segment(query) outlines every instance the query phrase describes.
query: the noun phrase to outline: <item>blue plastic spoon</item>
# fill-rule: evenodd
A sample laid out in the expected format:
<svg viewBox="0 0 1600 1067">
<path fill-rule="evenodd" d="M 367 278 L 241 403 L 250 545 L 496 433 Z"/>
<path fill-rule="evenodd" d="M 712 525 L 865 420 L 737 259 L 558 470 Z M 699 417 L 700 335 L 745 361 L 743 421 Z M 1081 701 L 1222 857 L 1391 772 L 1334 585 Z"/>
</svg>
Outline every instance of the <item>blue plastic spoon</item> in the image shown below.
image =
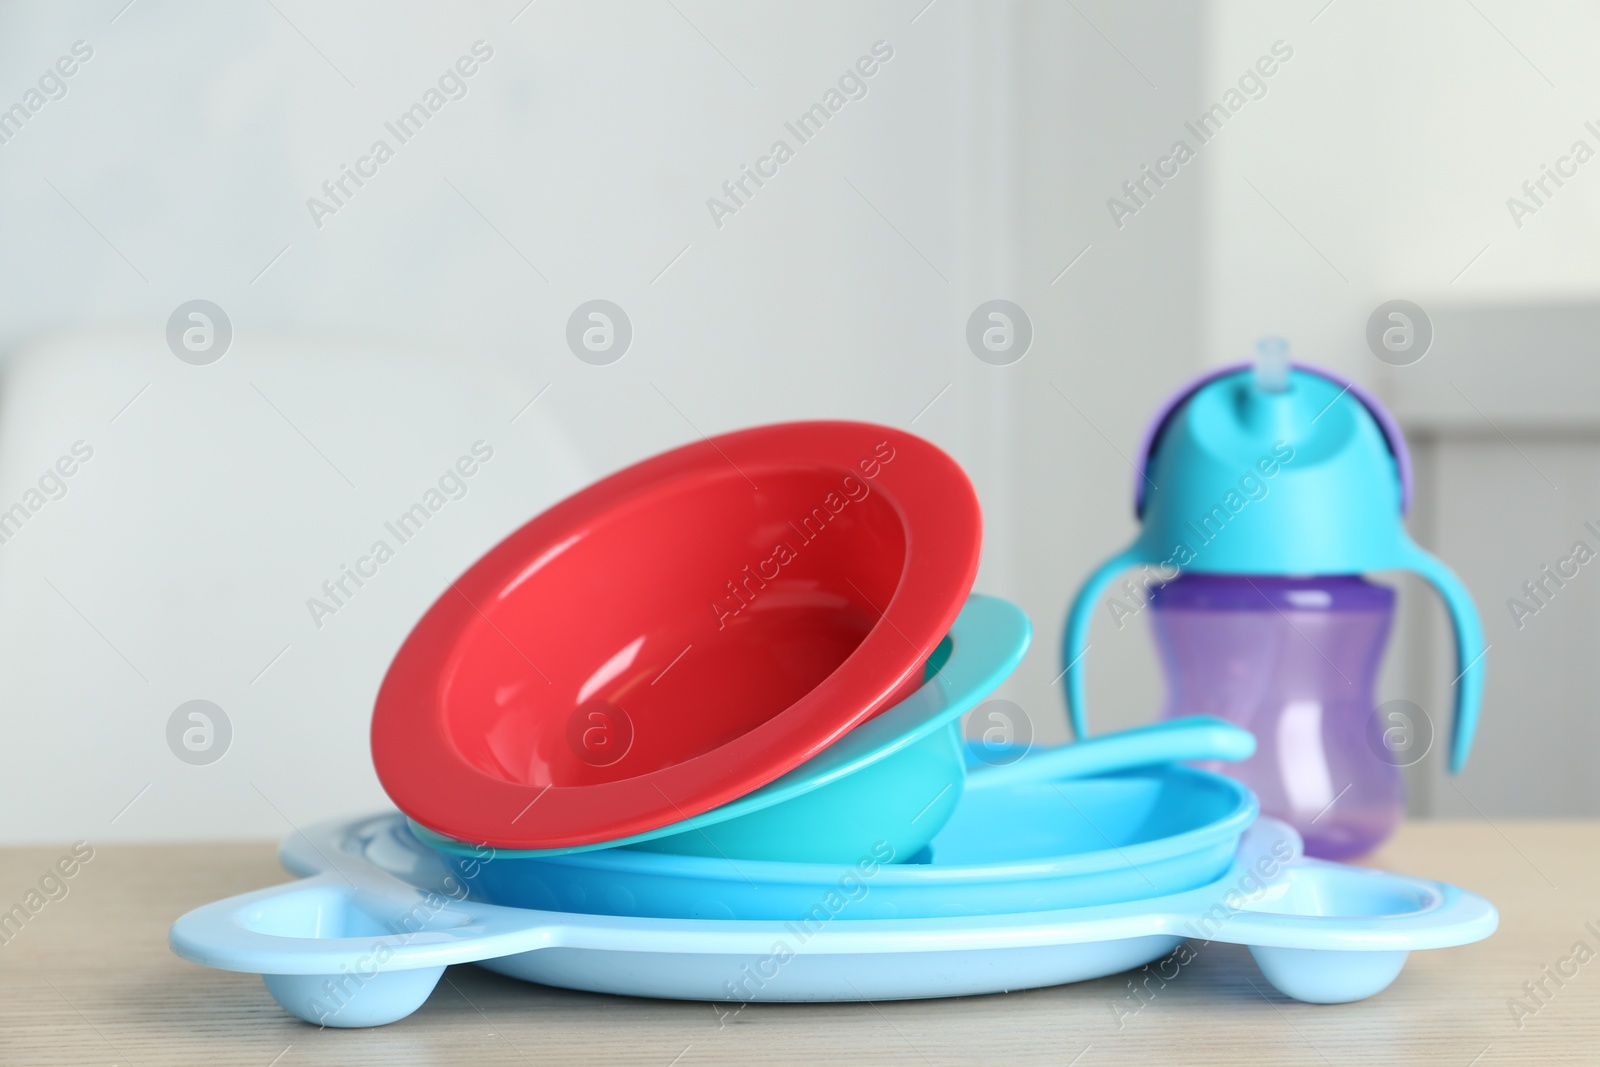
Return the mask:
<svg viewBox="0 0 1600 1067">
<path fill-rule="evenodd" d="M 1212 716 L 1187 716 L 1110 734 L 1106 734 L 1060 746 L 1032 752 L 1007 765 L 972 770 L 965 787 L 970 791 L 1002 785 L 1079 778 L 1165 763 L 1204 760 L 1241 761 L 1254 754 L 1257 744 L 1252 732 Z"/>
</svg>

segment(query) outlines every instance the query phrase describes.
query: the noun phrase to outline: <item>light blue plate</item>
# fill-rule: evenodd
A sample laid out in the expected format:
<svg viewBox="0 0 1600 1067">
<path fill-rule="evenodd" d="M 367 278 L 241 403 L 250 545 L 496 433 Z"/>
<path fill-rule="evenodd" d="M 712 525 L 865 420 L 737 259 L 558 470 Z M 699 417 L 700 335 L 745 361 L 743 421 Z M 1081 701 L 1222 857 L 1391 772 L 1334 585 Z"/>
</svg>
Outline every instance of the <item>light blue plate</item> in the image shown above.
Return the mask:
<svg viewBox="0 0 1600 1067">
<path fill-rule="evenodd" d="M 1392 983 L 1410 951 L 1466 944 L 1490 936 L 1499 921 L 1493 906 L 1477 895 L 1438 882 L 1303 858 L 1293 829 L 1264 817 L 1245 835 L 1232 867 L 1209 884 L 1180 893 L 1137 901 L 1052 911 L 917 919 L 849 919 L 846 912 L 801 922 L 642 918 L 509 908 L 467 900 L 461 881 L 392 814 L 314 828 L 286 839 L 280 855 L 287 868 L 310 878 L 206 905 L 175 922 L 169 940 L 178 956 L 209 967 L 260 974 L 279 1005 L 308 1022 L 338 1027 L 367 1027 L 401 1019 L 423 1004 L 448 965 L 475 962 L 498 972 L 547 985 L 623 995 L 709 1001 L 856 1001 L 968 995 L 1060 984 L 1113 974 L 1159 959 L 1189 937 L 1248 945 L 1269 982 L 1291 997 L 1314 1002 L 1342 1002 L 1370 996 Z M 1016 824 L 996 823 L 993 836 L 1003 839 Z"/>
<path fill-rule="evenodd" d="M 476 900 L 519 907 L 665 918 L 796 920 L 836 914 L 865 919 L 994 914 L 1078 907 L 1162 896 L 1208 883 L 1226 870 L 1258 809 L 1254 795 L 1237 781 L 1203 771 L 1168 765 L 1102 777 L 1016 784 L 967 792 L 927 852 L 910 858 L 881 840 L 846 864 L 793 863 L 675 855 L 620 849 L 546 858 L 446 856 Z"/>
</svg>

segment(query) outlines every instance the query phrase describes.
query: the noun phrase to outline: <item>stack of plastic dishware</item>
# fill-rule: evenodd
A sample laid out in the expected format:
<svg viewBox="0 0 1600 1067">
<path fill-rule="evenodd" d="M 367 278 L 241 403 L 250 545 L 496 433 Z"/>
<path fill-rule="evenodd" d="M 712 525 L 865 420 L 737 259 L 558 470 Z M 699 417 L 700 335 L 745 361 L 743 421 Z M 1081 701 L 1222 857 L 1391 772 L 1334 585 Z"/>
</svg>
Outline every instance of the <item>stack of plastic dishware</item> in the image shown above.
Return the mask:
<svg viewBox="0 0 1600 1067">
<path fill-rule="evenodd" d="M 258 973 L 285 1009 L 318 1025 L 367 1026 L 402 1018 L 423 1002 L 448 964 L 471 962 L 537 982 L 621 994 L 729 1001 L 886 999 L 970 994 L 1076 981 L 1150 963 L 1191 936 L 1249 944 L 1269 981 L 1301 1000 L 1341 1001 L 1370 995 L 1393 981 L 1408 951 L 1487 937 L 1497 919 L 1487 901 L 1446 885 L 1306 860 L 1290 827 L 1262 819 L 1247 787 L 1180 761 L 1248 759 L 1256 745 L 1247 730 L 1194 717 L 1042 751 L 970 752 L 959 721 L 1009 675 L 1027 650 L 1032 628 L 1015 605 L 971 592 L 981 546 L 978 501 L 961 467 L 933 445 L 898 430 L 856 423 L 814 422 L 755 428 L 682 447 L 616 473 L 532 519 L 450 584 L 400 648 L 375 702 L 371 748 L 380 779 L 401 813 L 313 828 L 284 842 L 282 862 L 306 880 L 215 903 L 182 917 L 171 932 L 175 952 L 211 967 Z"/>
<path fill-rule="evenodd" d="M 971 590 L 979 558 L 982 525 L 976 496 L 963 470 L 939 448 L 898 430 L 856 423 L 811 422 L 753 429 L 681 447 L 605 478 L 530 521 L 479 560 L 440 597 L 401 647 L 377 697 L 372 730 L 373 761 L 390 798 L 421 827 L 474 846 L 550 852 L 642 843 L 657 850 L 807 860 L 854 859 L 863 847 L 815 797 L 801 813 L 731 822 L 726 807 L 792 770 L 921 688 Z M 955 717 L 1011 671 L 1027 640 L 1013 627 L 1008 639 L 947 646 L 970 686 L 927 709 L 942 729 L 923 729 L 889 769 L 879 768 L 875 805 L 859 817 L 900 828 L 891 843 L 906 856 L 923 846 L 954 808 L 963 776 Z M 696 819 L 678 834 L 663 830 Z"/>
</svg>

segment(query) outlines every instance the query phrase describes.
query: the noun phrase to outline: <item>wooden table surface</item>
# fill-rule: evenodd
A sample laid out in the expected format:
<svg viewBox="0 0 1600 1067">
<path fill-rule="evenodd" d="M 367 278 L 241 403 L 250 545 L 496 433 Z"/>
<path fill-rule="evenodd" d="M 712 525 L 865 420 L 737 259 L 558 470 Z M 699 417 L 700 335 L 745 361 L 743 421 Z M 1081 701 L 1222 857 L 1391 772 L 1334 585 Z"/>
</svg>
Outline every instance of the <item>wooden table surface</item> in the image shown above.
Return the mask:
<svg viewBox="0 0 1600 1067">
<path fill-rule="evenodd" d="M 1122 1017 L 1112 1008 L 1127 992 L 1125 976 L 1005 995 L 876 1004 L 747 1006 L 723 1026 L 710 1005 L 619 998 L 533 986 L 468 967 L 452 968 L 422 1010 L 395 1025 L 364 1031 L 318 1030 L 281 1012 L 255 976 L 210 971 L 179 960 L 166 947 L 167 926 L 181 913 L 203 903 L 284 880 L 271 844 L 100 847 L 68 883 L 69 894 L 48 904 L 0 950 L 0 1063 L 26 1065 L 234 1064 L 273 1067 L 313 1064 L 638 1064 L 656 1067 L 751 1063 L 1242 1064 L 1426 1063 L 1439 1067 L 1600 1062 L 1600 960 L 1588 959 L 1600 943 L 1600 822 L 1475 822 L 1408 823 L 1371 861 L 1374 865 L 1453 882 L 1488 896 L 1501 909 L 1501 930 L 1488 941 L 1461 948 L 1415 953 L 1393 987 L 1365 1002 L 1336 1006 L 1300 1005 L 1269 990 L 1242 947 L 1212 944 L 1137 1015 Z M 22 899 L 66 850 L 58 847 L 0 849 L 0 909 Z M 1525 982 L 1549 991 L 1530 999 Z"/>
</svg>

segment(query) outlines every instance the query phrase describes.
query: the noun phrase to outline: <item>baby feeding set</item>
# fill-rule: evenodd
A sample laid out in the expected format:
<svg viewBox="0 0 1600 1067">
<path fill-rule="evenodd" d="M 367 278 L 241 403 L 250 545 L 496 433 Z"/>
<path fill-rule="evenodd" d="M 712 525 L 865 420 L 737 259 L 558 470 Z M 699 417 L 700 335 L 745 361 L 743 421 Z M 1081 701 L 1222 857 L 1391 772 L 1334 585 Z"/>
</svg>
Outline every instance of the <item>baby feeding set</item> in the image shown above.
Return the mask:
<svg viewBox="0 0 1600 1067">
<path fill-rule="evenodd" d="M 1205 375 L 1163 406 L 1145 437 L 1134 491 L 1139 537 L 1093 572 L 1071 605 L 1062 655 L 1074 743 L 1016 752 L 962 739 L 961 717 L 989 697 L 1024 657 L 1033 628 L 1014 604 L 973 591 L 982 537 L 977 495 L 960 465 L 931 444 L 895 428 L 840 421 L 754 427 L 680 447 L 608 476 L 538 515 L 481 557 L 430 606 L 397 652 L 375 700 L 370 741 L 375 769 L 398 811 L 311 827 L 284 840 L 279 860 L 299 880 L 200 907 L 172 926 L 172 950 L 203 966 L 258 974 L 286 1011 L 316 1024 L 360 1028 L 399 1020 L 422 1005 L 449 964 L 471 963 L 530 982 L 601 993 L 728 1002 L 881 1000 L 978 994 L 1083 981 L 1158 961 L 1188 939 L 1244 944 L 1271 985 L 1300 1001 L 1334 1003 L 1369 997 L 1394 981 L 1410 951 L 1462 945 L 1491 935 L 1498 915 L 1484 898 L 1447 884 L 1332 862 L 1371 849 L 1402 813 L 1397 766 L 1372 694 L 1395 596 L 1364 574 L 1410 568 L 1438 589 L 1455 621 L 1458 669 L 1451 769 L 1466 761 L 1482 687 L 1482 629 L 1462 583 L 1404 533 L 1412 479 L 1404 439 L 1388 414 L 1360 388 L 1266 348 L 1254 364 Z M 1089 624 L 1105 603 L 1111 615 L 1148 613 L 1169 684 L 1161 722 L 1089 738 L 1083 684 Z"/>
</svg>

